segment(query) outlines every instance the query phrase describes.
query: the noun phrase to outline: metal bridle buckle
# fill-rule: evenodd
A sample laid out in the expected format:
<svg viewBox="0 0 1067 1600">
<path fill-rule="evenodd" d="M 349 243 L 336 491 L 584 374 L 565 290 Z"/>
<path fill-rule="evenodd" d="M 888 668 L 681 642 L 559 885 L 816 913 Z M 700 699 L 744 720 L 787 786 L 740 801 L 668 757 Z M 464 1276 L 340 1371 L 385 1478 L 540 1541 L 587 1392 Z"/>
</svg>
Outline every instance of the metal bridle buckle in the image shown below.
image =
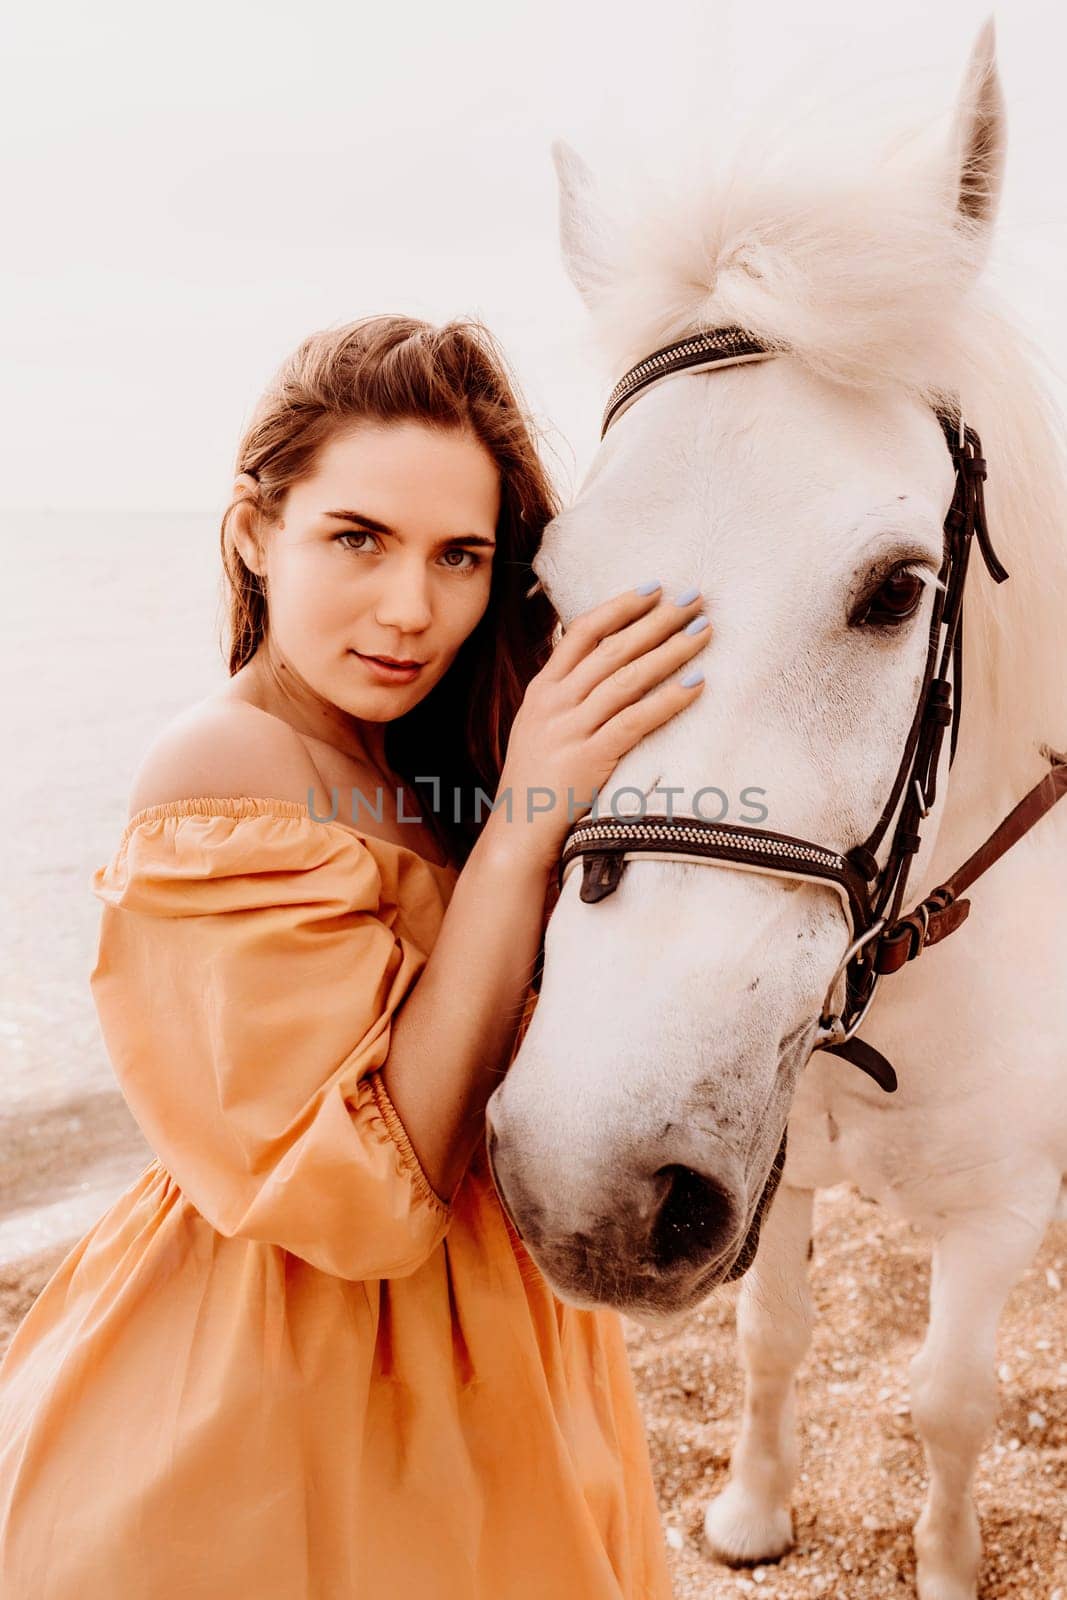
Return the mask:
<svg viewBox="0 0 1067 1600">
<path fill-rule="evenodd" d="M 840 1014 L 829 1015 L 834 990 L 855 955 L 885 927 L 886 919 L 882 916 L 863 934 L 850 945 L 838 966 L 828 987 L 820 1014 L 813 1050 L 847 1042 L 855 1033 L 863 1022 L 873 1000 L 879 980 L 876 974 L 869 994 L 861 1010 L 847 1029 Z"/>
</svg>

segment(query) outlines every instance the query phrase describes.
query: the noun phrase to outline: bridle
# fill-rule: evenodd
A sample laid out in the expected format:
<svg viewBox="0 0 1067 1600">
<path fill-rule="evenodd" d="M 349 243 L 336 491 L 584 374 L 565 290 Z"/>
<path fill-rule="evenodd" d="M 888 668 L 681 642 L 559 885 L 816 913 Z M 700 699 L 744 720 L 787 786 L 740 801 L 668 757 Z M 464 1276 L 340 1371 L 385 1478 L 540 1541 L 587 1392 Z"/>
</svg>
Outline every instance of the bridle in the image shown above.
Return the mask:
<svg viewBox="0 0 1067 1600">
<path fill-rule="evenodd" d="M 920 826 L 935 802 L 939 759 L 946 727 L 951 726 L 949 767 L 955 758 L 962 705 L 963 598 L 972 538 L 976 538 L 989 575 L 999 584 L 1010 576 L 996 556 L 986 527 L 983 484 L 987 472 L 978 436 L 957 411 L 936 410 L 956 471 L 955 493 L 944 523 L 943 559 L 934 603 L 923 682 L 895 781 L 872 834 L 843 853 L 790 835 L 672 813 L 645 813 L 635 818 L 585 816 L 566 835 L 559 862 L 559 889 L 576 860 L 583 858 L 580 900 L 593 903 L 614 892 L 629 859 L 684 860 L 828 884 L 839 894 L 853 936 L 826 993 L 813 1046 L 848 1058 L 890 1093 L 898 1085 L 894 1069 L 884 1056 L 855 1036 L 869 1010 L 881 976 L 893 973 L 963 924 L 971 904 L 958 896 L 1067 792 L 1067 759 L 1045 748 L 1053 770 L 1025 796 L 979 850 L 907 915 L 900 915 L 912 860 L 921 843 Z M 613 421 L 648 389 L 680 372 L 696 372 L 772 358 L 781 353 L 736 327 L 702 330 L 657 350 L 631 368 L 613 388 L 603 416 L 601 439 Z M 899 809 L 886 863 L 880 868 L 875 855 Z M 839 1014 L 831 1011 L 833 995 L 843 974 L 846 994 Z"/>
</svg>

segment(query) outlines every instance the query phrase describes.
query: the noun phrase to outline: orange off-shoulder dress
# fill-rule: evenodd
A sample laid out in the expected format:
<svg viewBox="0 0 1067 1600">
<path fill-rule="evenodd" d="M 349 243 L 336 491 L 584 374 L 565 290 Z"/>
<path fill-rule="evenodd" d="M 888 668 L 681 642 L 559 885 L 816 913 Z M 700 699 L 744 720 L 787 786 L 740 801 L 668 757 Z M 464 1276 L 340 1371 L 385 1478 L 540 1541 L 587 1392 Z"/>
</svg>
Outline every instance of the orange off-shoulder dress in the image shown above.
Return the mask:
<svg viewBox="0 0 1067 1600">
<path fill-rule="evenodd" d="M 107 1047 L 127 1103 L 157 1157 L 63 1260 L 20 1324 L 0 1366 L 0 1593 L 4 1600 L 669 1600 L 671 1586 L 648 1454 L 618 1314 L 569 1307 L 551 1293 L 502 1210 L 480 1149 L 448 1206 L 433 1191 L 378 1073 L 388 1054 L 392 1016 L 426 964 L 456 876 L 404 846 L 315 818 L 304 805 L 279 800 L 199 798 L 150 807 L 130 820 L 112 859 L 91 880 L 104 909 L 91 987 Z"/>
</svg>

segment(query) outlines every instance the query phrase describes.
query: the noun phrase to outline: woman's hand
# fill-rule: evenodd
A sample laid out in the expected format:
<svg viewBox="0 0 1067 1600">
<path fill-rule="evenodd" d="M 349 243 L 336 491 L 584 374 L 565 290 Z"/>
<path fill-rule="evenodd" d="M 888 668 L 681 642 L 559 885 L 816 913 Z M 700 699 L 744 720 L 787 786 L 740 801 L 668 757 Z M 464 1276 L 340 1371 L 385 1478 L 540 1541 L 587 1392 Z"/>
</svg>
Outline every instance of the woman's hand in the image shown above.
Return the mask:
<svg viewBox="0 0 1067 1600">
<path fill-rule="evenodd" d="M 503 803 L 487 821 L 501 847 L 550 870 L 556 863 L 567 831 L 594 805 L 594 793 L 607 781 L 621 757 L 650 732 L 693 701 L 703 688 L 703 674 L 677 674 L 708 641 L 712 631 L 701 611 L 699 591 L 682 605 L 665 598 L 659 586 L 649 595 L 630 589 L 579 615 L 566 630 L 545 666 L 530 682 L 512 726 L 497 796 Z M 685 629 L 698 618 L 704 625 L 693 634 Z M 511 789 L 511 820 L 505 797 Z"/>
</svg>

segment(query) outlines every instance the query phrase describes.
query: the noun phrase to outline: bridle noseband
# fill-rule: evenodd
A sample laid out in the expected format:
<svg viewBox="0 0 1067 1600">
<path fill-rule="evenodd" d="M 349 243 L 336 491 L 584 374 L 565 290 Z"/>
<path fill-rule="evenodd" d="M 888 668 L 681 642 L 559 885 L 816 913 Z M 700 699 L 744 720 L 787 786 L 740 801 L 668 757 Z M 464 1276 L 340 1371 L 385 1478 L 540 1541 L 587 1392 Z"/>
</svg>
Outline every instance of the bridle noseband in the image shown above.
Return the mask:
<svg viewBox="0 0 1067 1600">
<path fill-rule="evenodd" d="M 998 584 L 1009 577 L 993 549 L 986 524 L 983 490 L 986 468 L 979 438 L 958 413 L 936 410 L 956 471 L 955 491 L 944 525 L 943 559 L 935 598 L 922 686 L 896 778 L 874 830 L 867 839 L 842 853 L 794 836 L 687 815 L 646 812 L 636 819 L 589 816 L 575 824 L 565 839 L 559 863 L 559 888 L 579 856 L 583 858 L 580 900 L 595 903 L 615 890 L 629 859 L 688 860 L 828 884 L 839 894 L 853 937 L 826 994 L 813 1047 L 847 1057 L 889 1092 L 896 1088 L 896 1074 L 887 1059 L 855 1035 L 870 1008 L 880 977 L 894 972 L 961 925 L 971 908 L 959 895 L 1067 791 L 1067 761 L 1050 753 L 1052 771 L 1019 803 L 980 850 L 908 915 L 900 915 L 910 868 L 921 841 L 920 827 L 935 801 L 939 759 L 946 727 L 951 726 L 949 767 L 955 759 L 962 702 L 963 596 L 972 539 L 976 538 L 988 572 Z M 611 391 L 600 434 L 646 390 L 679 372 L 696 372 L 772 358 L 781 353 L 738 328 L 705 329 L 653 352 L 628 371 Z M 875 854 L 900 808 L 885 866 L 879 868 Z M 845 1000 L 839 1013 L 831 1014 L 833 993 L 844 974 Z"/>
</svg>

